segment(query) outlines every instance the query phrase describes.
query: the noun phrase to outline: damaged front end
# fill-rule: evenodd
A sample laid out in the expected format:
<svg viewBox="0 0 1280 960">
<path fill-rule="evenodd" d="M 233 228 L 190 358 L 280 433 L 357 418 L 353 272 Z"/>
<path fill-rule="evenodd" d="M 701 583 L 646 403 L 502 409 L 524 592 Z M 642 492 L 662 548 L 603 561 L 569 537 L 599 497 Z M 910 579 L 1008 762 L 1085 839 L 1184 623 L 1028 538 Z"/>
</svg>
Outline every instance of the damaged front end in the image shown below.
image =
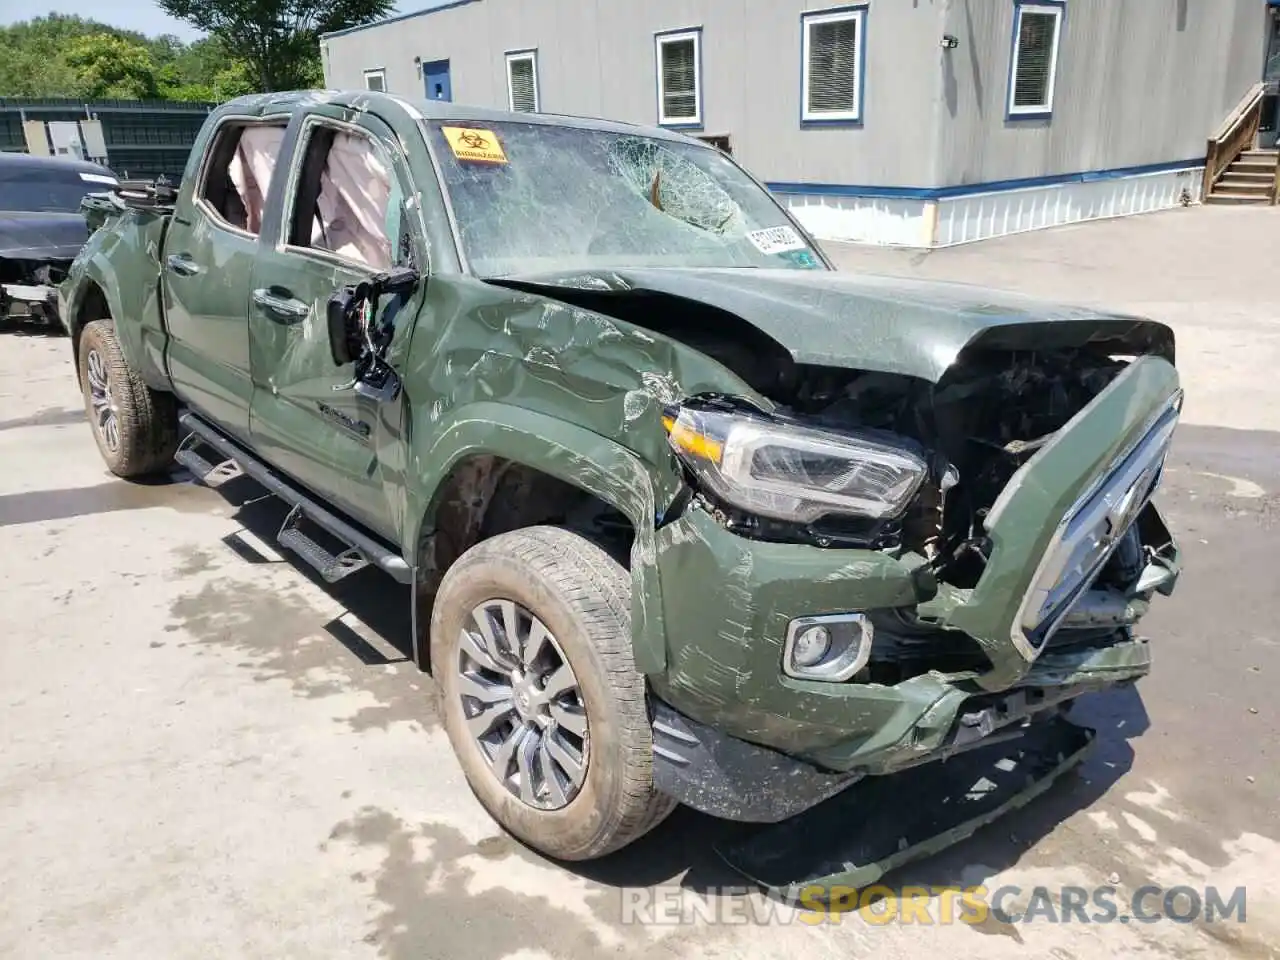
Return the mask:
<svg viewBox="0 0 1280 960">
<path fill-rule="evenodd" d="M 491 282 L 564 301 L 680 341 L 719 363 L 747 388 L 739 393 L 694 391 L 670 401 L 661 419 L 682 482 L 679 494 L 659 505 L 653 550 L 660 596 L 665 663 L 651 674 L 657 778 L 663 788 L 695 808 L 734 819 L 776 822 L 865 776 L 889 774 L 1018 735 L 1056 715 L 1080 694 L 1134 681 L 1150 670 L 1149 645 L 1134 630 L 1155 594 L 1171 592 L 1180 570 L 1177 547 L 1152 501 L 1182 405 L 1171 331 L 1162 324 L 966 287 L 815 271 L 624 269 L 505 278 Z"/>
<path fill-rule="evenodd" d="M 1147 647 L 1132 632 L 1154 594 L 1170 592 L 1178 574 L 1178 552 L 1152 500 L 1178 416 L 1181 396 L 1173 367 L 1160 356 L 1123 360 L 1078 348 L 1040 353 L 975 353 L 936 385 L 880 374 L 850 374 L 768 413 L 725 398 L 691 398 L 668 413 L 669 440 L 686 469 L 690 506 L 660 530 L 663 582 L 719 582 L 724 600 L 685 605 L 684 591 L 664 591 L 672 667 L 657 685 L 664 700 L 694 720 L 839 772 L 888 773 L 979 739 L 1097 687 L 1136 678 L 1148 670 Z"/>
<path fill-rule="evenodd" d="M 769 394 L 771 409 L 723 395 L 690 396 L 668 409 L 663 422 L 687 488 L 661 519 L 657 540 L 668 654 L 667 670 L 649 679 L 655 695 L 655 746 L 658 783 L 691 806 L 735 819 L 771 822 L 790 817 L 864 777 L 894 773 L 1039 731 L 1083 693 L 1132 682 L 1150 670 L 1149 646 L 1134 630 L 1155 594 L 1171 592 L 1179 572 L 1178 550 L 1153 500 L 1180 410 L 1181 393 L 1168 339 L 1155 324 L 1141 328 L 1148 349 L 1134 354 L 1134 341 L 1078 330 L 1070 339 L 1049 325 L 1032 323 L 974 336 L 936 378 L 798 363 Z"/>
<path fill-rule="evenodd" d="M 72 258 L 45 260 L 0 255 L 0 319 L 23 321 L 56 326 L 59 322 L 57 288 L 66 277 Z"/>
<path fill-rule="evenodd" d="M 709 813 L 775 825 L 732 841 L 719 851 L 729 864 L 780 896 L 826 900 L 877 881 L 889 870 L 958 841 L 1041 792 L 1084 757 L 1095 735 L 1062 717 L 1077 696 L 1135 681 L 1150 669 L 1149 645 L 1133 631 L 1154 594 L 1171 592 L 1179 572 L 1177 548 L 1152 501 L 1182 404 L 1173 365 L 1159 356 L 1120 358 L 1083 346 L 1069 350 L 970 353 L 935 386 L 877 374 L 838 376 L 769 413 L 725 398 L 690 398 L 664 420 L 693 494 L 686 509 L 658 532 L 671 663 L 654 685 L 655 776 L 662 789 Z M 697 594 L 667 584 L 706 584 Z"/>
<path fill-rule="evenodd" d="M 66 278 L 72 263 L 88 235 L 83 218 L 78 214 L 58 212 L 24 212 L 0 211 L 0 320 L 10 319 L 45 325 L 59 325 L 58 287 Z"/>
</svg>

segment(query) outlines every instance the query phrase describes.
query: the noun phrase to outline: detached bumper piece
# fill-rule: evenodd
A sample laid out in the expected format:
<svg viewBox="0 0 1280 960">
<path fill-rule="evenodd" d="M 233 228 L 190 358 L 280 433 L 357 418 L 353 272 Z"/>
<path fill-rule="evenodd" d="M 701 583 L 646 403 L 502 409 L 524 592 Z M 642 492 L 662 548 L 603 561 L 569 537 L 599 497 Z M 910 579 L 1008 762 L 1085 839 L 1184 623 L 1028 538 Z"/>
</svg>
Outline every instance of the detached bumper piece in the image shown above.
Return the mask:
<svg viewBox="0 0 1280 960">
<path fill-rule="evenodd" d="M 40 323 L 55 324 L 59 322 L 57 294 L 57 287 L 31 284 L 3 283 L 0 287 L 0 319 L 28 320 Z"/>
<path fill-rule="evenodd" d="M 940 851 L 972 835 L 977 829 L 1035 798 L 1085 757 L 1095 742 L 1095 731 L 1057 718 L 1030 727 L 1019 739 L 976 749 L 943 762 L 930 763 L 890 776 L 864 779 L 803 814 L 716 848 L 726 863 L 779 898 L 792 902 L 803 891 L 807 901 L 831 899 L 836 888 L 859 889 L 877 882 L 889 871 Z"/>
<path fill-rule="evenodd" d="M 824 771 L 790 756 L 724 735 L 677 712 L 659 699 L 651 698 L 655 784 L 659 789 L 690 807 L 721 818 L 754 823 L 777 823 L 812 807 L 858 780 L 862 773 L 837 773 Z"/>
</svg>

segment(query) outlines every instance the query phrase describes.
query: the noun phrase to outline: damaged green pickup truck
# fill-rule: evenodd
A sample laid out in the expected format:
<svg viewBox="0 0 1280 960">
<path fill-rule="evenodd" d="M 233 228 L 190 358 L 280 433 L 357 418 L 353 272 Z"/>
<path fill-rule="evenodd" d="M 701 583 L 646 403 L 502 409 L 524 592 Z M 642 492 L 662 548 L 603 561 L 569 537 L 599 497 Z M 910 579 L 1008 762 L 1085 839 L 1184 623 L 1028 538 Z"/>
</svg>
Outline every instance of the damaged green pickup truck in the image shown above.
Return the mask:
<svg viewBox="0 0 1280 960">
<path fill-rule="evenodd" d="M 1133 629 L 1154 595 L 1172 590 L 1179 553 L 1152 500 L 1182 404 L 1170 330 L 1150 320 L 1047 305 L 978 288 L 839 274 L 772 196 L 722 152 L 674 133 L 594 120 L 508 114 L 374 94 L 293 93 L 233 100 L 210 115 L 179 187 L 125 197 L 75 261 L 60 294 L 88 414 L 106 464 L 125 478 L 168 470 L 175 459 L 211 485 L 243 471 L 292 506 L 278 540 L 332 581 L 372 564 L 412 587 L 414 657 L 437 678 L 446 730 L 473 791 L 498 821 L 532 846 L 565 860 L 601 857 L 650 831 L 679 801 L 721 817 L 776 824 L 879 784 L 996 749 L 1003 768 L 1055 771 L 1075 755 L 1059 736 L 1064 706 L 1083 693 L 1133 681 L 1149 670 L 1149 646 Z M 883 866 L 930 837 L 975 819 L 932 825 L 862 857 Z M 1048 762 L 1026 752 L 1050 729 Z"/>
</svg>

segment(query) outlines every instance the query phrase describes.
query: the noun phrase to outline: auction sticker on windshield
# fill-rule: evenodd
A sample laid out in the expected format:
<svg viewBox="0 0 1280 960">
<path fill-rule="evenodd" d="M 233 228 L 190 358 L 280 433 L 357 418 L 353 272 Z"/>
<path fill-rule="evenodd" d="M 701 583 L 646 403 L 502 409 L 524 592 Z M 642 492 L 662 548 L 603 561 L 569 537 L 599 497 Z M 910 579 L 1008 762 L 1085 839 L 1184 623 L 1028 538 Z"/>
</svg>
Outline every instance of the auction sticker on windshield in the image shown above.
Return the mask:
<svg viewBox="0 0 1280 960">
<path fill-rule="evenodd" d="M 508 162 L 505 152 L 496 134 L 489 130 L 443 126 L 441 130 L 455 155 L 459 160 L 504 164 Z"/>
<path fill-rule="evenodd" d="M 806 244 L 792 227 L 783 225 L 749 232 L 746 236 L 754 246 L 762 253 L 768 255 L 778 254 L 806 248 Z"/>
</svg>

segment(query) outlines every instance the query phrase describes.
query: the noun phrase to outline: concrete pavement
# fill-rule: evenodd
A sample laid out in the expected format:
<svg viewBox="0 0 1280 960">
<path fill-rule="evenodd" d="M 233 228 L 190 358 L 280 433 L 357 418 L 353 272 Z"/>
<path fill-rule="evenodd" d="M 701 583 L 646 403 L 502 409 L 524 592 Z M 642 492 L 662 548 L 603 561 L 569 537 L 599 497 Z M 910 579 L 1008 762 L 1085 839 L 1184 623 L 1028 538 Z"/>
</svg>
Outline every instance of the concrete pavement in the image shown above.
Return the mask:
<svg viewBox="0 0 1280 960">
<path fill-rule="evenodd" d="M 1091 698 L 1080 707 L 1103 741 L 1085 767 L 1038 801 L 950 851 L 889 878 L 893 884 L 1063 886 L 1248 886 L 1247 923 L 882 924 L 857 916 L 811 925 L 785 910 L 763 925 L 753 921 L 771 908 L 715 859 L 710 843 L 733 828 L 684 810 L 635 847 L 593 865 L 549 864 L 503 836 L 468 792 L 437 721 L 432 682 L 404 661 L 408 630 L 405 591 L 370 570 L 327 588 L 269 546 L 284 511 L 246 480 L 212 491 L 186 482 L 130 486 L 106 475 L 85 425 L 64 339 L 0 332 L 0 956 L 112 958 L 352 957 L 577 960 L 596 957 L 823 958 L 948 956 L 1081 958 L 1139 954 L 1171 958 L 1280 956 L 1280 767 L 1277 762 L 1276 523 L 1280 502 L 1280 413 L 1274 400 L 1280 297 L 1257 248 L 1280 223 L 1273 211 L 1200 209 L 1079 227 L 926 255 L 847 248 L 833 252 L 844 267 L 962 278 L 1146 312 L 1175 323 L 1191 395 L 1161 503 L 1186 550 L 1185 582 L 1145 623 L 1156 644 L 1157 669 L 1137 690 Z M 703 919 L 684 925 L 635 923 L 656 889 Z"/>
</svg>

